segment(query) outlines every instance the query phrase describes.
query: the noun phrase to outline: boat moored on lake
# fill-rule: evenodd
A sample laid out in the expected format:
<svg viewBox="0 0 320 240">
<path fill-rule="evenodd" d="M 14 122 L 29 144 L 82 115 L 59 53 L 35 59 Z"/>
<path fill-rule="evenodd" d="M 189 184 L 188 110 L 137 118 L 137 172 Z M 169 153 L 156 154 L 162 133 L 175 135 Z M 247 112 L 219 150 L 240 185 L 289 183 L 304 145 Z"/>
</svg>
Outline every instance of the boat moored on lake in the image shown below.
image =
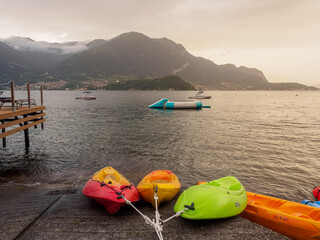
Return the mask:
<svg viewBox="0 0 320 240">
<path fill-rule="evenodd" d="M 189 99 L 210 99 L 211 97 L 212 96 L 205 95 L 203 91 L 204 90 L 199 90 L 197 94 L 194 96 L 189 97 Z"/>
<path fill-rule="evenodd" d="M 74 99 L 83 100 L 96 100 L 97 97 L 96 96 L 88 95 L 92 92 L 86 91 L 84 91 L 81 97 L 77 97 Z"/>
</svg>

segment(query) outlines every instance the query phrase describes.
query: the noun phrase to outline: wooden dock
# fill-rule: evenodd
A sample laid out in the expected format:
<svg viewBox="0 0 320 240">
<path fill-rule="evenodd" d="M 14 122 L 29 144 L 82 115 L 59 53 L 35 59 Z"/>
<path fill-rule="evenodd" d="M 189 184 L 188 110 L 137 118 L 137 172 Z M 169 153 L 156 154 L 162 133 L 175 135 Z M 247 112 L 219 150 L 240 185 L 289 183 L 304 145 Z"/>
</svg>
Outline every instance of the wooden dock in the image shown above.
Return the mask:
<svg viewBox="0 0 320 240">
<path fill-rule="evenodd" d="M 29 128 L 33 127 L 37 128 L 40 123 L 42 130 L 43 128 L 43 123 L 47 120 L 43 117 L 46 115 L 43 111 L 46 109 L 43 105 L 43 90 L 41 86 L 41 106 L 37 106 L 35 100 L 30 98 L 30 87 L 28 83 L 28 99 L 20 99 L 16 100 L 14 97 L 14 84 L 12 81 L 11 86 L 11 97 L 4 98 L 0 98 L 0 128 L 1 130 L 0 135 L 0 139 L 2 139 L 2 143 L 3 147 L 6 147 L 6 137 L 7 137 L 21 131 L 24 131 L 25 141 L 25 145 L 26 149 L 30 147 L 29 134 Z M 6 105 L 9 104 L 10 106 Z"/>
</svg>

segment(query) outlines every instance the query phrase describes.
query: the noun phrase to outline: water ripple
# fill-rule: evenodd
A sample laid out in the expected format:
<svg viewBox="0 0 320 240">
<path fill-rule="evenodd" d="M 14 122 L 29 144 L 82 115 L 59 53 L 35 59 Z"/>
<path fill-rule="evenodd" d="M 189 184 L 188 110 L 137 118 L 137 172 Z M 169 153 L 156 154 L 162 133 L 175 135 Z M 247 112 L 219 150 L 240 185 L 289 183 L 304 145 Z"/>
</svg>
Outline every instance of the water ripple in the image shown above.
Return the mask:
<svg viewBox="0 0 320 240">
<path fill-rule="evenodd" d="M 190 92 L 118 91 L 93 92 L 98 97 L 96 101 L 79 101 L 74 99 L 80 92 L 45 91 L 47 119 L 44 130 L 30 130 L 31 148 L 28 153 L 24 152 L 24 141 L 23 132 L 7 138 L 7 149 L 0 148 L 0 184 L 21 184 L 25 186 L 36 186 L 44 184 L 61 184 L 82 186 L 93 173 L 109 164 L 121 172 L 136 185 L 148 173 L 157 169 L 169 169 L 179 176 L 184 189 L 200 181 L 207 181 L 228 175 L 234 175 L 241 181 L 247 190 L 298 201 L 312 197 L 311 193 L 312 187 L 320 185 L 318 176 L 320 149 L 320 95 L 316 92 L 300 92 L 298 98 L 294 92 L 216 92 L 207 92 L 213 96 L 211 100 L 203 100 L 203 104 L 213 106 L 199 111 L 150 110 L 147 106 L 165 96 L 171 100 L 186 99 L 194 93 Z"/>
</svg>

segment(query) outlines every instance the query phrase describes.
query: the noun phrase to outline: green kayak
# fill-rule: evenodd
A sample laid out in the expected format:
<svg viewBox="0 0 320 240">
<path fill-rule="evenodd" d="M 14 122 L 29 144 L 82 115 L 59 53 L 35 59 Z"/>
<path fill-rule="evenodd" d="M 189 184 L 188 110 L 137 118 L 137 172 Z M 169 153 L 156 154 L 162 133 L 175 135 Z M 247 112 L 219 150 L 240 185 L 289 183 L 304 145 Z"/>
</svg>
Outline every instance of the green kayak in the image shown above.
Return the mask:
<svg viewBox="0 0 320 240">
<path fill-rule="evenodd" d="M 184 211 L 181 216 L 188 219 L 198 220 L 205 219 L 214 219 L 231 217 L 239 214 L 246 208 L 247 202 L 247 197 L 245 189 L 239 181 L 234 176 L 228 176 L 213 181 L 204 183 L 200 185 L 193 186 L 185 190 L 179 197 L 174 207 L 174 211 L 176 212 L 182 211 L 187 208 L 188 210 Z"/>
</svg>

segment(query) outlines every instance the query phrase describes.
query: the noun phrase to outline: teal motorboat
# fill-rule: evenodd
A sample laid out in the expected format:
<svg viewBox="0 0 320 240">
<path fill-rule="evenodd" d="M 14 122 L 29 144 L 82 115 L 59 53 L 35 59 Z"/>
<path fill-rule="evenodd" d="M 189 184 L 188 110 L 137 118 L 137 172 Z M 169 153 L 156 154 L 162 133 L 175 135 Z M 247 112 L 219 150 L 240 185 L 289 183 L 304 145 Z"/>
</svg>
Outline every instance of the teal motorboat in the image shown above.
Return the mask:
<svg viewBox="0 0 320 240">
<path fill-rule="evenodd" d="M 175 102 L 170 101 L 166 98 L 164 98 L 160 100 L 150 105 L 149 104 L 149 108 L 153 108 L 168 109 L 197 109 L 206 108 L 210 108 L 210 106 L 206 106 L 202 105 L 202 102 L 198 101 L 173 101 Z"/>
<path fill-rule="evenodd" d="M 210 182 L 206 182 L 202 184 L 193 186 L 185 190 L 179 197 L 174 207 L 175 213 L 183 211 L 184 212 L 180 215 L 185 218 L 194 220 L 226 218 L 238 215 L 246 208 L 247 202 L 247 197 L 245 189 L 239 181 L 234 176 L 228 176 Z"/>
</svg>

